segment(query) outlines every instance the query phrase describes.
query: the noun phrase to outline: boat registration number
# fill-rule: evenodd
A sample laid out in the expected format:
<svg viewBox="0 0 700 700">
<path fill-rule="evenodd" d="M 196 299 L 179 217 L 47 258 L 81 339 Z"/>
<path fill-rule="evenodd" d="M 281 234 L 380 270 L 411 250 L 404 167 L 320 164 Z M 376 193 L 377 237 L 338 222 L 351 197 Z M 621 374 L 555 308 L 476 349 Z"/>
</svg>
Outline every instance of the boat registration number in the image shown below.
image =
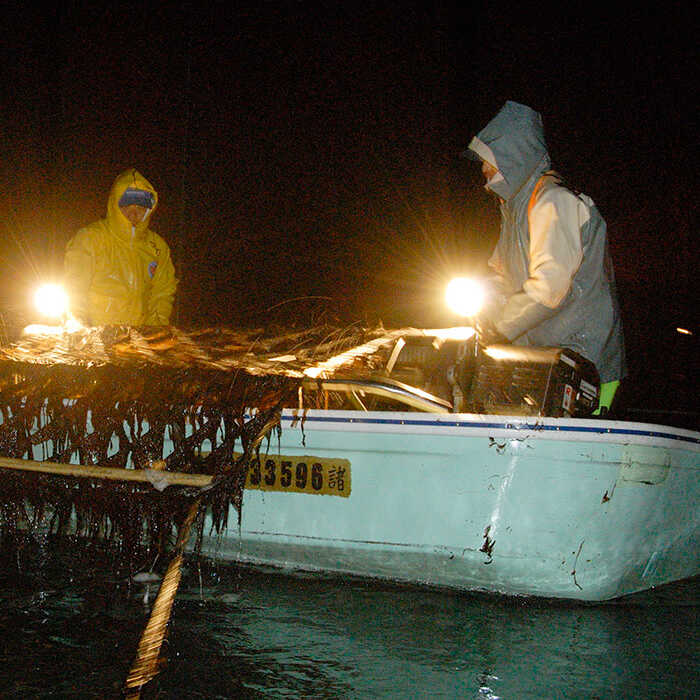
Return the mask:
<svg viewBox="0 0 700 700">
<path fill-rule="evenodd" d="M 250 461 L 246 477 L 245 488 L 269 491 L 289 492 L 349 497 L 351 490 L 351 474 L 350 461 L 343 459 L 333 459 L 308 456 L 261 456 Z"/>
</svg>

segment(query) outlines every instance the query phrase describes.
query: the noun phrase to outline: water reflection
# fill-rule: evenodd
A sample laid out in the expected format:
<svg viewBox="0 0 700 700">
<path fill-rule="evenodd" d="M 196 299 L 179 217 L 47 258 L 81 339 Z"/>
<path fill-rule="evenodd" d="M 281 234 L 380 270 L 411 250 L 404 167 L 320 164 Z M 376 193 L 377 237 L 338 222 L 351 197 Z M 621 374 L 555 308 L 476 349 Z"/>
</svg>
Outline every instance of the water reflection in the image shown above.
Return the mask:
<svg viewBox="0 0 700 700">
<path fill-rule="evenodd" d="M 157 698 L 317 698 L 439 697 L 450 698 L 501 698 L 690 697 L 698 695 L 697 580 L 603 606 L 420 590 L 408 587 L 372 584 L 362 580 L 283 575 L 269 570 L 220 566 L 201 572 L 192 563 L 182 579 L 165 651 L 167 665 L 148 691 Z M 25 574 L 4 568 L 0 576 L 0 634 L 3 665 L 7 672 L 0 682 L 1 697 L 118 697 L 146 618 L 142 592 L 56 558 Z"/>
</svg>

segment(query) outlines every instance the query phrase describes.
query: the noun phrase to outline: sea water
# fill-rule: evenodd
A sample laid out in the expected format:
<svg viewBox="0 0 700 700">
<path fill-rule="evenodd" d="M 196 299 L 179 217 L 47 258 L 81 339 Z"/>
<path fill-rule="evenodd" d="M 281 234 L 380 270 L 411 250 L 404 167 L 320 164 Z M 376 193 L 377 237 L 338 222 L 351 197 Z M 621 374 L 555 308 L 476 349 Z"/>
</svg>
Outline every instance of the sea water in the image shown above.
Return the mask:
<svg viewBox="0 0 700 700">
<path fill-rule="evenodd" d="M 186 563 L 162 652 L 162 672 L 144 690 L 142 698 L 467 698 L 475 700 L 545 698 L 699 698 L 698 578 L 603 605 L 440 591 L 379 583 L 353 578 L 320 577 L 226 564 L 202 566 L 192 559 Z M 87 565 L 85 553 L 69 547 L 62 551 L 52 547 L 30 557 L 23 551 L 2 562 L 0 574 L 0 698 L 119 698 L 158 587 L 156 582 L 133 583 L 109 573 L 109 566 Z"/>
</svg>

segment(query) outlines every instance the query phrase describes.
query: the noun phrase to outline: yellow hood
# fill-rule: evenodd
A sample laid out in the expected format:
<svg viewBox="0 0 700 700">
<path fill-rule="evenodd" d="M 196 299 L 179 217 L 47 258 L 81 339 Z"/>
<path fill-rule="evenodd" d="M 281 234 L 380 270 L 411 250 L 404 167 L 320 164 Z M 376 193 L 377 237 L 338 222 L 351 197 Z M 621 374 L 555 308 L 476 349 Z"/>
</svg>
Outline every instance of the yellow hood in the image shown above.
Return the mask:
<svg viewBox="0 0 700 700">
<path fill-rule="evenodd" d="M 153 208 L 149 210 L 143 221 L 134 226 L 134 233 L 139 237 L 143 237 L 148 227 L 148 223 L 158 205 L 158 194 L 149 181 L 136 170 L 132 168 L 124 171 L 118 175 L 113 184 L 108 198 L 107 213 L 106 219 L 110 230 L 116 235 L 123 237 L 132 237 L 132 225 L 124 215 L 118 204 L 119 200 L 128 188 L 140 189 L 153 193 L 155 202 Z"/>
</svg>

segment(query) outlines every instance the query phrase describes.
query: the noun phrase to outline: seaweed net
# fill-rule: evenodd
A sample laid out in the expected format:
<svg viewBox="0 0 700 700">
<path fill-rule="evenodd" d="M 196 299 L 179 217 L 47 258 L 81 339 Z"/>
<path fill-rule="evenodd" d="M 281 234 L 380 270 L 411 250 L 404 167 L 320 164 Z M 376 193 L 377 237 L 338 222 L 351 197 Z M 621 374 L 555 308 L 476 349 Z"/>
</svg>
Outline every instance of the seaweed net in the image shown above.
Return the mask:
<svg viewBox="0 0 700 700">
<path fill-rule="evenodd" d="M 376 361 L 372 339 L 382 338 L 387 331 L 355 328 L 338 329 L 323 327 L 293 333 L 273 335 L 260 330 L 240 331 L 213 329 L 187 333 L 175 328 L 102 327 L 71 333 L 36 333 L 0 349 L 0 459 L 31 460 L 49 464 L 74 464 L 101 469 L 143 470 L 148 478 L 141 482 L 101 478 L 98 472 L 87 478 L 78 473 L 51 473 L 10 469 L 0 461 L 0 536 L 4 547 L 16 546 L 19 532 L 68 533 L 101 541 L 120 555 L 114 559 L 122 567 L 135 565 L 139 554 L 165 551 L 173 540 L 193 501 L 200 503 L 196 525 L 200 543 L 207 508 L 216 533 L 226 527 L 231 505 L 240 513 L 247 466 L 258 447 L 279 426 L 281 407 L 295 405 L 301 381 L 309 374 L 326 376 L 359 364 L 369 370 Z M 196 487 L 180 483 L 163 488 L 161 476 L 165 473 L 211 475 L 210 483 Z M 344 361 L 329 364 L 329 360 L 370 340 L 367 351 L 349 355 Z"/>
<path fill-rule="evenodd" d="M 113 551 L 112 563 L 130 576 L 156 553 L 173 552 L 123 689 L 128 698 L 140 698 L 141 689 L 160 671 L 159 656 L 181 574 L 183 555 L 193 529 L 198 535 L 194 549 L 198 553 L 207 511 L 211 513 L 212 529 L 219 533 L 225 528 L 232 505 L 240 518 L 247 467 L 262 442 L 278 429 L 282 407 L 295 405 L 302 382 L 308 377 L 327 378 L 338 372 L 371 371 L 384 360 L 378 352 L 393 338 L 383 330 L 321 328 L 279 335 L 218 329 L 187 333 L 175 328 L 103 327 L 72 333 L 34 333 L 0 349 L 0 543 L 5 552 L 20 552 L 23 536 L 67 533 Z"/>
</svg>

